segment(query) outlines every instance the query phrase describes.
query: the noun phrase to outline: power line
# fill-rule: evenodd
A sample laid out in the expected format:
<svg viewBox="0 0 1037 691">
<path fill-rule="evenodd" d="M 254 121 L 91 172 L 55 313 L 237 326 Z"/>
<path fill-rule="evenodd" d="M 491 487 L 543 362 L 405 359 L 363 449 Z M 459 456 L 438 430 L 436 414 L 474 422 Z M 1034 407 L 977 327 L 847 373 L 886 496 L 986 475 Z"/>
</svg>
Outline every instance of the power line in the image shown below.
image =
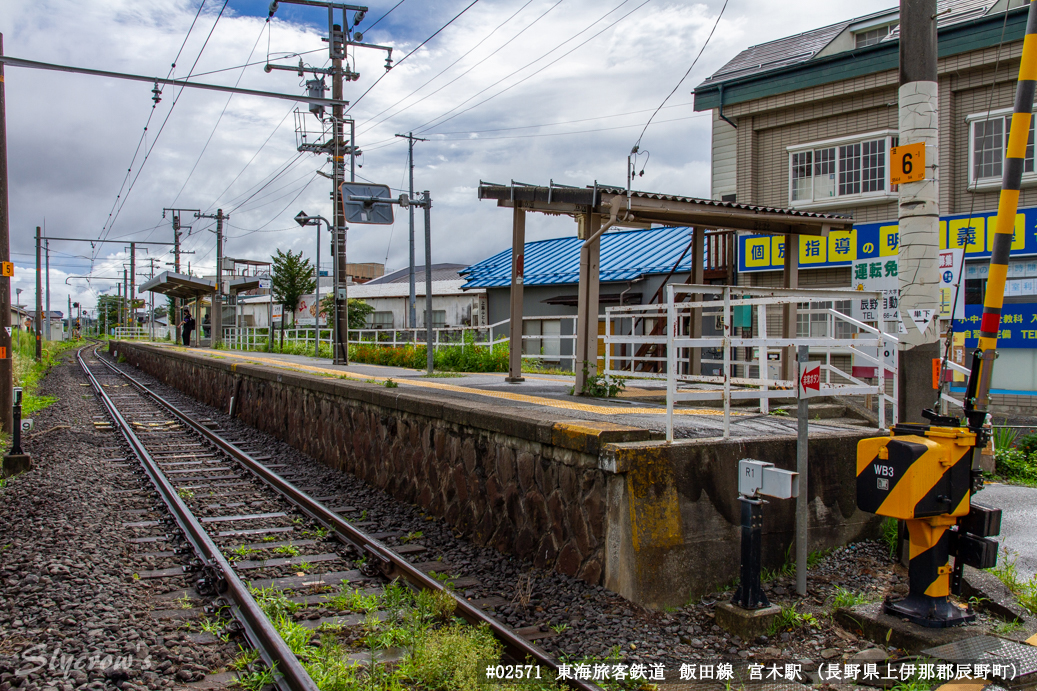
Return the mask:
<svg viewBox="0 0 1037 691">
<path fill-rule="evenodd" d="M 709 43 L 724 13 L 728 4 L 728 0 L 725 1 L 710 32 L 691 65 L 681 79 L 656 110 L 645 125 L 632 150 L 637 151 L 645 132 L 658 112 L 673 95 L 684 81 L 685 81 L 701 57 L 706 47 Z"/>
<path fill-rule="evenodd" d="M 399 0 L 399 1 L 364 31 L 370 32 L 374 27 L 384 19 L 404 2 L 406 0 Z"/>
<path fill-rule="evenodd" d="M 102 228 L 102 233 L 105 233 L 105 229 L 112 220 L 112 214 L 113 214 L 128 180 L 138 153 L 145 139 L 147 131 L 156 109 L 158 102 L 155 100 L 152 107 L 131 160 L 131 164 L 128 168 L 108 216 Z M 172 76 L 183 50 L 194 28 L 202 10 L 205 4 L 205 0 L 202 0 L 175 58 L 167 74 L 167 78 Z"/>
<path fill-rule="evenodd" d="M 563 46 L 589 30 L 631 0 L 623 0 L 619 4 L 576 34 L 532 61 L 508 74 L 464 101 L 442 115 L 435 118 L 418 127 L 419 133 L 423 133 L 473 109 L 506 92 L 542 72 L 549 67 L 559 62 L 570 54 L 606 31 L 650 2 L 652 0 L 646 0 L 632 10 L 606 26 L 602 29 L 557 58 L 543 68 L 534 72 L 496 93 L 479 102 L 444 119 L 441 119 L 490 89 L 516 74 L 542 60 Z"/>
<path fill-rule="evenodd" d="M 123 198 L 122 202 L 108 226 L 102 239 L 106 238 L 125 205 L 133 188 L 156 145 L 175 107 L 184 91 L 185 87 L 182 87 L 176 95 L 151 145 L 145 155 Z M 225 1 L 193 63 L 187 78 L 191 77 L 229 1 Z"/>
<path fill-rule="evenodd" d="M 444 25 L 430 36 L 423 41 L 415 48 L 394 64 L 394 68 L 399 66 L 408 58 L 427 43 L 444 30 L 473 6 L 479 2 L 479 0 L 474 0 Z M 346 109 L 347 113 L 369 93 L 390 71 L 386 71 L 358 98 Z"/>
<path fill-rule="evenodd" d="M 203 147 L 182 186 L 178 192 L 170 206 L 175 206 L 177 201 L 192 177 L 226 112 L 235 94 L 230 94 L 218 118 Z M 246 64 L 250 60 L 256 49 L 268 24 L 264 24 L 246 60 Z M 243 67 L 234 85 L 236 87 L 239 85 L 245 71 Z"/>
<path fill-rule="evenodd" d="M 395 103 L 387 107 L 380 112 L 368 118 L 360 127 L 365 125 L 408 99 L 454 66 L 474 51 L 530 4 L 534 0 L 529 0 L 509 17 L 499 24 L 488 34 L 474 46 L 459 57 L 452 63 Z M 454 83 L 477 67 L 483 64 L 501 50 L 520 36 L 561 3 L 564 0 L 558 0 L 550 8 L 497 49 L 477 63 L 457 76 L 452 80 L 434 91 L 375 124 L 372 128 L 400 114 Z M 370 128 L 361 131 L 360 134 L 370 130 Z"/>
</svg>

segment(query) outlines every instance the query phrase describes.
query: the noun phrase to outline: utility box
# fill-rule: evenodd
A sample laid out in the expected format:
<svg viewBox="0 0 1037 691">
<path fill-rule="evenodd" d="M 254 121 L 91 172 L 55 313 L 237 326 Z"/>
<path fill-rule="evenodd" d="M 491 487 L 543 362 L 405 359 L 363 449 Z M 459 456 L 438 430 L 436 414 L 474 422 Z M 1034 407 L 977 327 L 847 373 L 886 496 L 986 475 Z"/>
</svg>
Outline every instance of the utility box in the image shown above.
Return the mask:
<svg viewBox="0 0 1037 691">
<path fill-rule="evenodd" d="M 780 499 L 787 499 L 797 497 L 799 493 L 799 482 L 797 473 L 776 468 L 770 463 L 749 459 L 739 460 L 738 477 L 738 491 L 742 496 L 752 497 L 758 494 Z"/>
</svg>

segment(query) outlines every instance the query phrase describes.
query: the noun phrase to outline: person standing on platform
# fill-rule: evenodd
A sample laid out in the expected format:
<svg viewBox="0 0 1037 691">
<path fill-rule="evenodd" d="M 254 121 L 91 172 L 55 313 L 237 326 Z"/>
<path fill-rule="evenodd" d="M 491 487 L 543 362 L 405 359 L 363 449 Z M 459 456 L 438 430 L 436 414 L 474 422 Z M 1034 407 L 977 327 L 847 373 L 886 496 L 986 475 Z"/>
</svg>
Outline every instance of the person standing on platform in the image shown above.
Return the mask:
<svg viewBox="0 0 1037 691">
<path fill-rule="evenodd" d="M 191 334 L 195 327 L 195 321 L 190 314 L 189 309 L 184 309 L 182 320 L 179 325 L 182 330 L 183 345 L 189 347 L 190 345 Z"/>
</svg>

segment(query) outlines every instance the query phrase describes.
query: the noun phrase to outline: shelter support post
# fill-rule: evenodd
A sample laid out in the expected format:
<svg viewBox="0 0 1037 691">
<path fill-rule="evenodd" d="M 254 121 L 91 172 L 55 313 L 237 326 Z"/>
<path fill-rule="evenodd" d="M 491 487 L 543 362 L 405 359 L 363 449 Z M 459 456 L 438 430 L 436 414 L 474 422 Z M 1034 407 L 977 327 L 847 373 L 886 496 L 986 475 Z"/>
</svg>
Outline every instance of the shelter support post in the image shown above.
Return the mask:
<svg viewBox="0 0 1037 691">
<path fill-rule="evenodd" d="M 600 230 L 602 216 L 598 214 L 584 214 L 578 234 L 584 241 L 580 251 L 580 270 L 578 290 L 578 307 L 576 353 L 575 390 L 579 395 L 584 391 L 587 380 L 594 377 L 597 372 L 598 317 L 600 264 Z"/>
<path fill-rule="evenodd" d="M 694 227 L 692 235 L 693 239 L 692 260 L 692 284 L 701 285 L 704 281 L 704 261 L 705 229 L 700 227 Z M 693 338 L 702 338 L 702 308 L 692 308 L 689 336 Z M 696 375 L 701 374 L 701 349 L 694 348 L 690 350 L 689 374 Z M 701 294 L 693 294 L 691 300 L 700 301 L 704 298 Z"/>
<path fill-rule="evenodd" d="M 798 289 L 799 235 L 785 234 L 784 239 L 784 262 L 783 287 L 787 289 Z M 793 303 L 788 303 L 783 306 L 783 317 L 782 338 L 791 339 L 796 337 L 797 317 L 797 305 Z M 782 358 L 782 379 L 788 381 L 795 377 L 796 360 L 797 354 L 794 345 L 786 348 Z"/>
<path fill-rule="evenodd" d="M 513 210 L 513 230 L 512 271 L 510 293 L 510 308 L 509 373 L 505 380 L 510 383 L 518 383 L 523 381 L 522 368 L 523 284 L 525 232 L 525 210 L 516 205 Z M 431 313 L 426 318 L 431 320 Z M 426 272 L 431 269 L 427 265 Z"/>
</svg>

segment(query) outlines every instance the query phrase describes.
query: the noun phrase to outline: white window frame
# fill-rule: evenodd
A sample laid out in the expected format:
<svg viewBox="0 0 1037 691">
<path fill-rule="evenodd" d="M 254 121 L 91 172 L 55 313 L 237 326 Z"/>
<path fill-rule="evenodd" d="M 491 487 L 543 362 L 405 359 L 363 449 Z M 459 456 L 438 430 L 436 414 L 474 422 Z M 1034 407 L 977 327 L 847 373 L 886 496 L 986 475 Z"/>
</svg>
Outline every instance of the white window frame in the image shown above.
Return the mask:
<svg viewBox="0 0 1037 691">
<path fill-rule="evenodd" d="M 897 188 L 889 184 L 889 149 L 898 136 L 898 131 L 888 129 L 856 135 L 795 145 L 786 147 L 788 162 L 787 178 L 789 207 L 799 209 L 830 209 L 884 203 L 897 199 Z M 870 192 L 840 195 L 821 199 L 793 200 L 793 155 L 819 149 L 832 148 L 871 141 L 884 138 L 885 153 L 882 189 Z M 837 155 L 836 182 L 836 191 L 839 185 L 839 164 Z M 812 160 L 812 166 L 817 162 Z"/>
<path fill-rule="evenodd" d="M 1001 152 L 1002 172 L 1004 164 L 1013 108 L 1004 108 L 982 113 L 969 114 L 966 118 L 968 131 L 967 140 L 967 167 L 968 181 L 967 190 L 972 191 L 983 191 L 1000 189 L 1002 181 L 1002 176 L 993 176 L 976 179 L 974 173 L 974 145 L 975 123 L 999 119 L 1003 119 Z M 1037 185 L 1037 163 L 1031 165 L 1035 170 L 1028 171 L 1024 170 L 1022 177 L 1022 185 L 1027 186 Z M 1034 122 L 1031 118 L 1031 134 L 1034 130 Z"/>
</svg>

